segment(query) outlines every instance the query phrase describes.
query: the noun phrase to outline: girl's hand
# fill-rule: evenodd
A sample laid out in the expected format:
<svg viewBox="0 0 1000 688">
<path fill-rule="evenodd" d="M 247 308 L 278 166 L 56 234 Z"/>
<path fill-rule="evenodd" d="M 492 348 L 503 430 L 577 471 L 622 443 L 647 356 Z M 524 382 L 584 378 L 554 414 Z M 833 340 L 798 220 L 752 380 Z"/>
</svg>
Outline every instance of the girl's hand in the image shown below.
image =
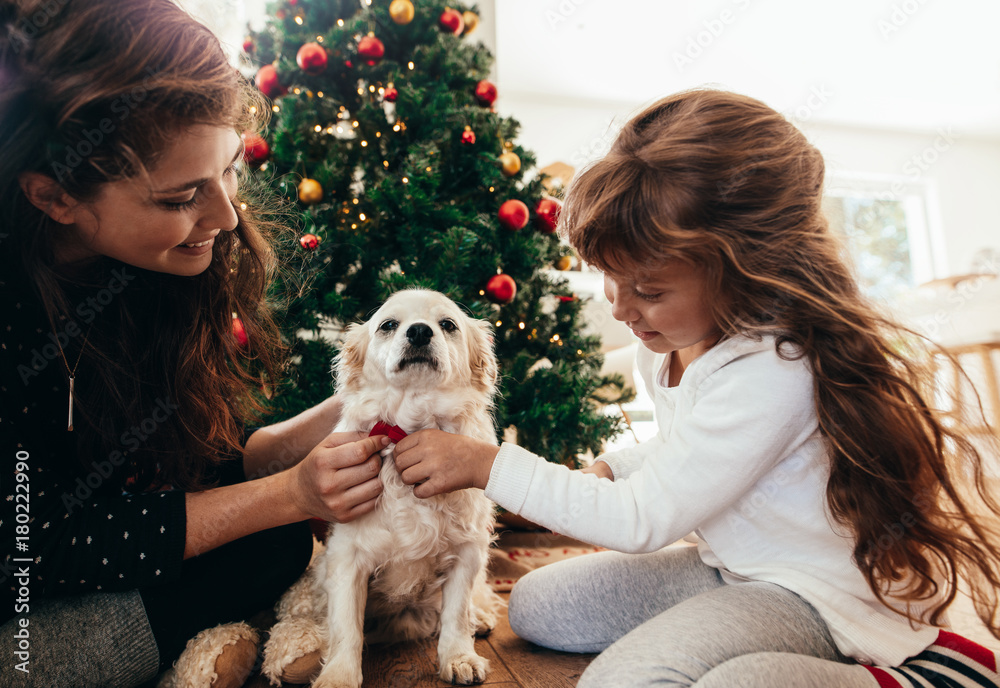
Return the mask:
<svg viewBox="0 0 1000 688">
<path fill-rule="evenodd" d="M 580 470 L 581 473 L 592 473 L 598 475 L 599 477 L 614 481 L 614 474 L 609 464 L 604 461 L 595 461 L 593 464 Z"/>
<path fill-rule="evenodd" d="M 357 441 L 358 433 L 332 433 L 325 438 L 298 464 L 286 472 L 289 498 L 303 513 L 303 518 L 314 517 L 333 522 L 346 523 L 374 510 L 377 497 L 382 493 L 383 487 L 379 475 L 381 464 L 380 451 L 390 442 L 386 436 L 367 437 Z"/>
<path fill-rule="evenodd" d="M 488 483 L 492 466 L 499 449 L 496 445 L 466 436 L 448 433 L 440 430 L 428 429 L 411 434 L 399 441 L 395 448 L 395 462 L 404 483 L 415 485 L 414 494 L 421 499 L 456 490 L 472 487 L 484 489 Z"/>
</svg>

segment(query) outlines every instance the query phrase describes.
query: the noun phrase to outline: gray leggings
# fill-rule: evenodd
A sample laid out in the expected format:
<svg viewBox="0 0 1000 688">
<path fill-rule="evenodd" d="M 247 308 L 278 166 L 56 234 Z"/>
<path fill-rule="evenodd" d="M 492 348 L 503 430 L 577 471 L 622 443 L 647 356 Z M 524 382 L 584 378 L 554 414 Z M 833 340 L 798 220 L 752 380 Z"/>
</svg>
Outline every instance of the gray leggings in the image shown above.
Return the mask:
<svg viewBox="0 0 1000 688">
<path fill-rule="evenodd" d="M 727 585 L 715 569 L 704 564 L 694 548 L 673 548 L 639 556 L 605 552 L 566 560 L 533 571 L 516 584 L 510 597 L 509 618 L 513 631 L 526 640 L 549 648 L 572 652 L 600 652 L 582 676 L 578 688 L 621 686 L 692 686 L 696 688 L 772 688 L 779 685 L 800 688 L 877 688 L 877 681 L 865 669 L 837 651 L 826 626 L 814 609 L 798 595 L 772 583 L 752 582 Z"/>
</svg>

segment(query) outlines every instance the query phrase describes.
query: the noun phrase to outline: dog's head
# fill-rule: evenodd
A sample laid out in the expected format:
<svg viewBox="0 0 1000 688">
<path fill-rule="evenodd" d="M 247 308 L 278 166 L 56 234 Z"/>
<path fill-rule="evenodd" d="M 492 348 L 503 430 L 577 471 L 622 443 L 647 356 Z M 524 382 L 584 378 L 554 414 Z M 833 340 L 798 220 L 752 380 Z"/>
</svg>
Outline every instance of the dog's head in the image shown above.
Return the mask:
<svg viewBox="0 0 1000 688">
<path fill-rule="evenodd" d="M 398 292 L 388 299 L 366 323 L 353 325 L 346 330 L 342 350 L 335 363 L 338 390 L 349 391 L 373 384 L 387 384 L 394 387 L 421 386 L 429 389 L 443 386 L 472 388 L 483 393 L 492 395 L 497 375 L 497 364 L 491 341 L 490 323 L 468 317 L 451 299 L 436 291 L 412 289 Z"/>
</svg>

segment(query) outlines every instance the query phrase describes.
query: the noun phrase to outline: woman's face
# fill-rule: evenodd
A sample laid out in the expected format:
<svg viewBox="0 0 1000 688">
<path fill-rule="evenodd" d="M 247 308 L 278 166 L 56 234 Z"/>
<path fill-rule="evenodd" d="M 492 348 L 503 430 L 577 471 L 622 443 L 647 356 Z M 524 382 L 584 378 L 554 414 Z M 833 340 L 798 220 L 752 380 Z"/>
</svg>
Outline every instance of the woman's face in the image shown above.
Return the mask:
<svg viewBox="0 0 1000 688">
<path fill-rule="evenodd" d="M 148 270 L 182 276 L 198 275 L 210 266 L 215 237 L 221 232 L 234 230 L 238 223 L 233 203 L 237 188 L 236 167 L 243 151 L 242 140 L 232 129 L 198 124 L 182 131 L 147 175 L 105 183 L 94 200 L 74 203 L 71 224 L 66 225 L 68 236 L 61 238 L 56 248 L 56 262 L 69 262 L 102 255 Z"/>
</svg>

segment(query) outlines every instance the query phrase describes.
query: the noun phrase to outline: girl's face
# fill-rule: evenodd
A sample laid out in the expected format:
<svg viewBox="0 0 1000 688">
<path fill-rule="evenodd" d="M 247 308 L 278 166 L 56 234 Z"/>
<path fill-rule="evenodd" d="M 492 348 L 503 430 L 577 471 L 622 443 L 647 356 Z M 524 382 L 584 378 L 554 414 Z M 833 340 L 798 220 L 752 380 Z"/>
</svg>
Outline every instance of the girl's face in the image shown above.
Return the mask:
<svg viewBox="0 0 1000 688">
<path fill-rule="evenodd" d="M 73 202 L 71 221 L 66 227 L 68 236 L 57 245 L 56 262 L 67 262 L 102 255 L 148 270 L 182 276 L 198 275 L 210 266 L 215 237 L 221 232 L 234 230 L 238 223 L 233 203 L 237 188 L 236 166 L 242 155 L 243 147 L 240 137 L 231 129 L 198 124 L 181 132 L 148 175 L 106 183 L 93 201 Z"/>
<path fill-rule="evenodd" d="M 620 274 L 604 273 L 604 291 L 612 306 L 612 314 L 615 319 L 624 322 L 647 348 L 657 353 L 668 353 L 702 343 L 709 347 L 719 338 L 719 330 L 711 314 L 703 269 L 678 260 L 672 260 L 662 267 L 648 273 Z"/>
</svg>

